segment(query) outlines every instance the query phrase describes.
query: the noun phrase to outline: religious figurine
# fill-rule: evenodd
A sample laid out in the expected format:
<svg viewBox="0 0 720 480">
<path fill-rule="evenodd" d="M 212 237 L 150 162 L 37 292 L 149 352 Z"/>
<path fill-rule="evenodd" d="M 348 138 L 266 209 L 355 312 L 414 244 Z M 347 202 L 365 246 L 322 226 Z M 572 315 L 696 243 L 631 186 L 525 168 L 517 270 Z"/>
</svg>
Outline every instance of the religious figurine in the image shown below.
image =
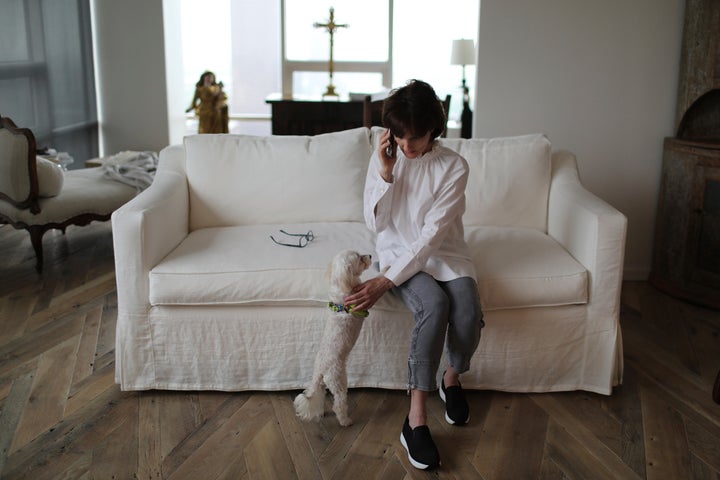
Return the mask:
<svg viewBox="0 0 720 480">
<path fill-rule="evenodd" d="M 204 71 L 196 85 L 195 93 L 190 106 L 185 112 L 189 112 L 194 109 L 199 121 L 198 133 L 229 133 L 229 119 L 227 103 L 227 95 L 223 92 L 223 82 L 216 83 L 214 72 L 208 71 Z"/>
<path fill-rule="evenodd" d="M 334 8 L 330 6 L 329 14 L 330 12 L 329 20 L 324 24 L 318 22 L 314 23 L 314 28 L 325 28 L 330 35 L 330 45 L 329 68 L 329 84 L 326 91 L 323 96 L 339 96 L 336 92 L 333 84 L 334 60 L 333 62 L 334 33 L 339 28 L 347 28 L 349 24 L 336 24 L 334 18 Z"/>
</svg>

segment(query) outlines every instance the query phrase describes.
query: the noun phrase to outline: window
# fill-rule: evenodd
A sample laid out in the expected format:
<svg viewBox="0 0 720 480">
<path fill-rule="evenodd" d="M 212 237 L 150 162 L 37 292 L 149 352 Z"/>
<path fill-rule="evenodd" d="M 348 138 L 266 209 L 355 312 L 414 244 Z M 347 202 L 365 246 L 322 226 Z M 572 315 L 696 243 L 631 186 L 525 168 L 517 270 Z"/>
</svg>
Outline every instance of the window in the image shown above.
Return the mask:
<svg viewBox="0 0 720 480">
<path fill-rule="evenodd" d="M 391 2 L 387 0 L 367 0 L 360 2 L 353 0 L 333 0 L 334 22 L 339 26 L 334 33 L 333 63 L 334 67 L 333 84 L 338 92 L 345 95 L 351 92 L 375 93 L 392 84 L 392 55 L 390 38 L 390 12 Z M 330 18 L 330 8 L 326 1 L 284 0 L 284 26 L 283 93 L 319 97 L 325 93 L 330 80 L 329 75 L 330 35 L 327 28 L 315 25 L 327 25 Z"/>
<path fill-rule="evenodd" d="M 30 128 L 35 136 L 39 147 L 50 147 L 67 152 L 77 160 L 70 168 L 83 167 L 85 159 L 96 157 L 98 150 L 98 130 L 93 68 L 90 11 L 89 0 L 2 0 L 2 14 L 0 18 L 0 115 L 10 117 L 18 126 Z"/>
<path fill-rule="evenodd" d="M 341 94 L 356 92 L 374 93 L 381 90 L 402 86 L 409 79 L 418 78 L 430 83 L 442 99 L 447 94 L 452 95 L 449 118 L 459 119 L 462 108 L 462 67 L 450 65 L 452 40 L 460 38 L 477 40 L 479 15 L 479 0 L 449 0 L 440 4 L 435 0 L 376 0 L 361 2 L 350 0 L 333 0 L 335 23 L 348 24 L 348 28 L 339 28 L 335 34 L 333 83 Z M 329 15 L 329 3 L 324 1 L 284 0 L 285 54 L 283 61 L 283 92 L 298 95 L 321 96 L 328 82 L 329 36 L 326 30 L 312 27 L 315 22 L 326 23 Z M 470 64 L 466 69 L 471 98 L 474 98 L 475 66 Z"/>
</svg>

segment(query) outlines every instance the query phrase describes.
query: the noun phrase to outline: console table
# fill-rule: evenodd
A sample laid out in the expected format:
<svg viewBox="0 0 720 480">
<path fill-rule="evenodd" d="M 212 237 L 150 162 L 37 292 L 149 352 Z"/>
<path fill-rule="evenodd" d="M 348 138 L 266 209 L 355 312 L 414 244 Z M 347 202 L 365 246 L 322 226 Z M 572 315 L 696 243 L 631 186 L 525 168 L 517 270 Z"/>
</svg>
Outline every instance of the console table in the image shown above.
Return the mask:
<svg viewBox="0 0 720 480">
<path fill-rule="evenodd" d="M 330 98 L 326 99 L 291 96 L 283 96 L 279 94 L 274 94 L 266 98 L 266 103 L 271 104 L 272 118 L 272 135 L 313 135 L 344 130 L 363 126 L 363 100 L 353 101 L 346 99 Z"/>
</svg>

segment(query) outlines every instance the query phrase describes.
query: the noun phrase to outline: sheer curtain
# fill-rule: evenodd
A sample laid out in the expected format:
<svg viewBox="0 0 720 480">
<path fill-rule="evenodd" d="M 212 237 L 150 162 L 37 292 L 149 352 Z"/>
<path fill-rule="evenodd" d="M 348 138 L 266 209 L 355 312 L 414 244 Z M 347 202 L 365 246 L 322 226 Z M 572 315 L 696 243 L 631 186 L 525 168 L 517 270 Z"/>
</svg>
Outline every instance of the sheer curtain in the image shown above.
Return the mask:
<svg viewBox="0 0 720 480">
<path fill-rule="evenodd" d="M 76 160 L 67 168 L 81 168 L 87 158 L 97 157 L 98 151 L 98 127 L 92 52 L 91 21 L 89 0 L 1 0 L 0 5 L 0 115 L 10 117 L 18 126 L 30 128 L 36 136 L 38 147 L 50 147 L 62 152 L 67 152 Z"/>
</svg>

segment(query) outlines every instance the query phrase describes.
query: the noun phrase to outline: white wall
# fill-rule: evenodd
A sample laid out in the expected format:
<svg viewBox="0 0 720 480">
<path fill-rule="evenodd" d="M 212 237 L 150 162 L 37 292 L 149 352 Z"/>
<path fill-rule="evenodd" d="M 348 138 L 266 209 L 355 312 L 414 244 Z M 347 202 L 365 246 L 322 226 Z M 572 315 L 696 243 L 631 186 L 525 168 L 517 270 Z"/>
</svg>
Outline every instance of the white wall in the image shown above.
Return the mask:
<svg viewBox="0 0 720 480">
<path fill-rule="evenodd" d="M 98 104 L 100 123 L 100 154 L 111 154 L 126 150 L 149 150 L 158 151 L 169 143 L 168 116 L 163 23 L 163 0 L 92 0 L 95 46 L 96 72 L 98 83 Z"/>
<path fill-rule="evenodd" d="M 593 192 L 623 212 L 628 218 L 625 279 L 646 279 L 651 265 L 655 216 L 661 170 L 663 137 L 674 135 L 674 121 L 684 9 L 684 0 L 613 0 L 591 1 L 561 0 L 481 0 L 474 136 L 486 137 L 538 132 L 547 134 L 555 148 L 569 150 L 577 155 L 582 182 Z"/>
<path fill-rule="evenodd" d="M 167 90 L 167 120 L 169 137 L 163 146 L 182 143 L 186 131 L 185 118 L 185 108 L 190 104 L 191 98 L 185 98 L 184 83 L 184 71 L 182 45 L 181 1 L 177 0 L 163 0 L 163 21 L 165 52 L 164 64 L 166 68 L 165 73 L 165 83 Z"/>
</svg>

